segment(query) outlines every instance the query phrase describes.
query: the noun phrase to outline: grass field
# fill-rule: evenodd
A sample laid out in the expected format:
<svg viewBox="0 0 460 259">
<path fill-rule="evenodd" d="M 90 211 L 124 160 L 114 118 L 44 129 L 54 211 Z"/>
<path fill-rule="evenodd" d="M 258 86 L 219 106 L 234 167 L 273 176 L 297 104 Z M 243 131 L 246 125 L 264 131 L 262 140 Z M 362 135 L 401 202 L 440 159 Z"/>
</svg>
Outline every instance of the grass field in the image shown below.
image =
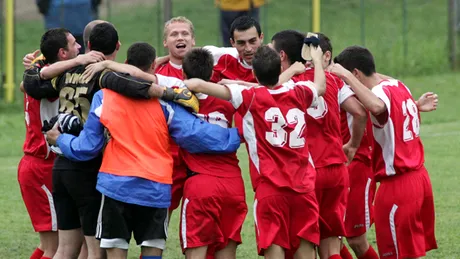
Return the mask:
<svg viewBox="0 0 460 259">
<path fill-rule="evenodd" d="M 456 88 L 460 83 L 460 74 L 442 74 L 448 67 L 446 46 L 447 12 L 446 1 L 408 0 L 408 27 L 409 55 L 405 63 L 402 54 L 402 1 L 394 0 L 367 0 L 366 5 L 366 45 L 374 51 L 379 72 L 400 76 L 416 97 L 426 91 L 434 91 L 439 94 L 440 104 L 438 111 L 422 115 L 422 124 L 421 135 L 424 142 L 426 155 L 426 165 L 431 175 L 436 206 L 438 250 L 428 254 L 428 258 L 460 258 L 459 240 L 460 226 L 456 223 L 460 218 L 460 202 L 455 194 L 460 179 L 457 175 L 460 139 L 460 119 L 458 115 L 460 94 Z M 24 138 L 24 121 L 21 97 L 18 91 L 15 105 L 0 104 L 0 170 L 2 174 L 0 181 L 0 190 L 2 214 L 0 225 L 4 227 L 0 237 L 0 258 L 27 258 L 38 243 L 37 235 L 33 231 L 19 191 L 17 180 L 17 165 L 21 157 L 21 149 Z M 123 45 L 118 59 L 123 60 L 128 46 L 134 41 L 147 41 L 159 48 L 158 34 L 161 36 L 161 17 L 154 6 L 132 6 L 119 10 L 114 8 L 112 21 L 118 29 Z M 329 0 L 323 1 L 322 25 L 323 31 L 333 39 L 336 52 L 351 44 L 360 44 L 359 9 L 359 0 Z M 262 12 L 262 18 L 267 12 L 267 19 L 261 18 L 267 40 L 278 30 L 291 28 L 307 31 L 310 27 L 310 1 L 300 0 L 287 0 L 285 1 L 271 1 L 267 10 Z M 195 22 L 197 45 L 219 44 L 218 23 L 217 12 L 210 3 L 204 4 L 199 0 L 174 0 L 174 15 L 185 15 Z M 244 174 L 249 211 L 243 230 L 243 245 L 239 246 L 237 258 L 256 258 L 252 209 L 253 193 L 250 186 L 246 151 L 242 148 L 239 152 L 240 164 Z M 21 77 L 21 59 L 24 54 L 37 48 L 42 30 L 42 22 L 32 21 L 23 22 L 18 21 L 16 34 L 17 70 L 17 82 Z M 170 236 L 164 258 L 181 258 L 178 236 L 178 212 L 173 215 L 170 227 Z M 138 258 L 139 250 L 133 246 L 129 258 Z M 369 239 L 375 246 L 375 237 L 372 232 Z M 427 40 L 427 35 L 437 35 Z M 430 17 L 430 22 L 426 21 L 425 17 Z"/>
</svg>

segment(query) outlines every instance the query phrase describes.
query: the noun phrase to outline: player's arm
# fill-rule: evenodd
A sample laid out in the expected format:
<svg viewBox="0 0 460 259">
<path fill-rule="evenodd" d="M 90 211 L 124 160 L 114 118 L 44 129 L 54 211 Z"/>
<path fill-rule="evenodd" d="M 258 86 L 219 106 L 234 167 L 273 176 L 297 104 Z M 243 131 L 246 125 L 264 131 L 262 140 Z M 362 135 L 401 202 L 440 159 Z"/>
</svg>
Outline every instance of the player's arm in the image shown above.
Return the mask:
<svg viewBox="0 0 460 259">
<path fill-rule="evenodd" d="M 349 71 L 344 68 L 339 64 L 334 64 L 330 66 L 331 72 L 335 74 L 341 78 L 351 87 L 358 99 L 359 99 L 366 109 L 370 111 L 372 115 L 376 116 L 376 117 L 382 114 L 387 112 L 387 108 L 385 103 L 370 90 L 366 87 Z"/>
<path fill-rule="evenodd" d="M 192 114 L 180 106 L 172 102 L 160 101 L 168 126 L 169 131 L 172 138 L 180 147 L 185 149 L 191 153 L 228 153 L 235 152 L 238 148 L 241 142 L 237 128 L 224 128 L 218 125 L 207 123 Z"/>
<path fill-rule="evenodd" d="M 23 88 L 26 93 L 30 96 L 35 99 L 54 98 L 59 96 L 59 91 L 54 87 L 56 82 L 57 82 L 58 78 L 51 80 L 42 80 L 40 77 L 40 72 L 41 68 L 38 64 L 34 64 L 29 68 L 25 70 L 23 77 Z"/>
<path fill-rule="evenodd" d="M 97 62 L 102 61 L 106 58 L 103 53 L 96 51 L 92 51 L 87 54 L 79 55 L 75 58 L 69 60 L 61 61 L 56 62 L 40 70 L 40 77 L 44 80 L 50 79 L 55 77 L 63 73 L 67 70 L 80 65 L 85 65 Z"/>
<path fill-rule="evenodd" d="M 100 113 L 102 109 L 102 102 L 103 94 L 101 90 L 94 95 L 88 117 L 83 129 L 80 133 L 78 137 L 70 134 L 59 134 L 55 140 L 57 145 L 61 150 L 65 157 L 77 161 L 88 161 L 98 156 L 102 150 L 105 142 L 104 128 L 100 121 Z"/>
<path fill-rule="evenodd" d="M 300 62 L 296 62 L 293 64 L 281 74 L 279 78 L 278 85 L 280 85 L 287 82 L 294 76 L 301 73 L 305 72 L 305 68 L 306 69 L 304 64 Z"/>
<path fill-rule="evenodd" d="M 132 76 L 148 81 L 153 82 L 157 82 L 156 76 L 145 72 L 138 68 L 132 65 L 115 62 L 110 60 L 100 62 L 91 64 L 85 67 L 85 71 L 83 74 L 83 79 L 90 79 L 97 73 L 106 69 L 121 73 L 126 73 Z"/>
<path fill-rule="evenodd" d="M 351 133 L 351 137 L 348 143 L 344 143 L 343 149 L 348 159 L 348 164 L 352 160 L 356 152 L 359 147 L 365 131 L 367 120 L 367 115 L 366 111 L 359 101 L 353 96 L 351 96 L 344 100 L 341 105 L 341 109 L 345 110 L 348 113 L 353 117 Z"/>
<path fill-rule="evenodd" d="M 231 93 L 227 86 L 205 81 L 200 79 L 193 78 L 193 79 L 184 80 L 184 82 L 188 89 L 193 92 L 206 94 L 212 96 L 225 100 L 229 101 L 232 97 Z"/>
<path fill-rule="evenodd" d="M 223 79 L 218 82 L 218 84 L 224 85 L 235 84 L 236 84 L 249 87 L 255 87 L 259 85 L 260 84 L 248 82 L 239 80 Z"/>
<path fill-rule="evenodd" d="M 312 47 L 310 48 L 311 52 L 311 55 L 314 66 L 314 84 L 317 91 L 318 96 L 322 96 L 325 94 L 326 90 L 326 79 L 324 69 L 322 66 L 322 57 L 323 53 L 320 47 L 316 47 Z"/>
</svg>

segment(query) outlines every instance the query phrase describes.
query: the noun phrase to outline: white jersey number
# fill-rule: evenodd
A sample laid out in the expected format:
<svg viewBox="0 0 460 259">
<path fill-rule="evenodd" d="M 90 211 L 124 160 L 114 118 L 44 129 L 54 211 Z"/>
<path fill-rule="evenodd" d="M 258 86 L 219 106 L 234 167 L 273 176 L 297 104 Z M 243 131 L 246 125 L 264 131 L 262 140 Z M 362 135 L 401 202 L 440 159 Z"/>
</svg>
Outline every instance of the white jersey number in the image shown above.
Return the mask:
<svg viewBox="0 0 460 259">
<path fill-rule="evenodd" d="M 307 111 L 308 115 L 309 115 L 315 119 L 323 118 L 326 114 L 327 114 L 328 110 L 327 104 L 322 96 L 319 96 L 317 100 L 317 107 L 313 108 L 308 108 Z"/>
<path fill-rule="evenodd" d="M 403 101 L 402 106 L 402 112 L 404 117 L 405 115 L 405 118 L 403 126 L 403 138 L 406 142 L 411 140 L 415 137 L 419 136 L 420 130 L 420 123 L 418 115 L 418 110 L 416 105 L 412 99 L 408 99 L 405 101 Z M 410 123 L 412 127 L 410 129 Z"/>
<path fill-rule="evenodd" d="M 289 146 L 292 148 L 300 148 L 305 146 L 305 138 L 301 137 L 306 125 L 305 122 L 305 113 L 297 108 L 290 109 L 287 113 L 285 118 L 282 113 L 280 109 L 276 107 L 272 107 L 265 112 L 265 120 L 272 123 L 271 131 L 265 133 L 266 140 L 273 146 L 278 147 L 283 147 L 288 140 L 288 134 L 284 128 L 288 125 L 296 124 L 295 128 L 289 135 Z"/>
</svg>

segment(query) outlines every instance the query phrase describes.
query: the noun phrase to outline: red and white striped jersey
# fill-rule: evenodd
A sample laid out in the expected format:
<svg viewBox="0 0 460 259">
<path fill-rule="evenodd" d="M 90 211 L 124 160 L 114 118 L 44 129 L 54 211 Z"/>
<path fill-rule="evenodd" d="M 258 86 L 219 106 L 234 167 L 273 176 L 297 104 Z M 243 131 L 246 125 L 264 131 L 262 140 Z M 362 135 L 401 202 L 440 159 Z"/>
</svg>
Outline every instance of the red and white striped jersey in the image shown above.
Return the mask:
<svg viewBox="0 0 460 259">
<path fill-rule="evenodd" d="M 219 177 L 241 177 L 241 171 L 239 167 L 236 152 L 227 154 L 212 154 L 198 153 L 192 154 L 181 148 L 181 154 L 188 167 L 191 170 L 203 174 L 211 175 Z M 207 122 L 219 125 L 222 127 L 227 128 L 231 127 L 233 118 L 236 111 L 230 102 L 203 94 L 197 94 L 200 104 L 199 113 L 195 115 Z"/>
<path fill-rule="evenodd" d="M 326 71 L 326 91 L 324 96 L 318 98 L 318 106 L 315 108 L 309 108 L 307 111 L 308 138 L 307 138 L 311 154 L 316 168 L 325 167 L 329 165 L 346 163 L 347 159 L 342 148 L 343 144 L 341 132 L 340 113 L 340 106 L 348 97 L 355 95 L 348 86 L 338 77 Z M 314 82 L 314 69 L 307 68 L 305 73 L 295 76 L 291 79 L 296 82 L 309 80 Z"/>
<path fill-rule="evenodd" d="M 316 88 L 312 87 L 312 82 L 296 82 L 291 81 L 272 89 L 262 86 L 248 88 L 243 86 L 231 84 L 227 86 L 231 92 L 232 96 L 231 102 L 243 119 L 243 132 L 247 147 L 251 164 L 250 171 L 254 190 L 256 190 L 260 182 L 266 181 L 279 188 L 286 188 L 303 194 L 314 189 L 316 173 L 312 164 L 307 143 L 306 110 L 316 104 L 318 98 Z"/>
<path fill-rule="evenodd" d="M 211 81 L 216 83 L 223 79 L 240 80 L 248 82 L 252 82 L 256 83 L 257 81 L 252 71 L 252 66 L 248 64 L 243 60 L 239 56 L 238 51 L 234 48 L 230 48 L 210 46 L 202 47 L 212 53 L 214 60 L 214 66 L 213 75 Z"/>
<path fill-rule="evenodd" d="M 43 121 L 49 121 L 50 119 L 58 114 L 59 104 L 59 99 L 52 100 L 44 99 L 38 100 L 31 97 L 24 93 L 24 106 L 26 130 L 26 134 L 23 149 L 24 153 L 42 159 L 54 159 L 55 155 L 54 153 L 50 152 L 50 148 L 42 131 Z"/>
<path fill-rule="evenodd" d="M 394 175 L 416 170 L 422 167 L 424 163 L 424 150 L 423 145 L 419 136 L 420 130 L 420 115 L 415 101 L 412 96 L 410 91 L 402 82 L 393 79 L 391 80 L 384 80 L 378 85 L 373 88 L 372 92 L 385 103 L 388 113 L 385 123 L 379 123 L 375 117 L 371 114 L 371 118 L 373 125 L 373 132 L 375 141 L 374 148 L 375 148 L 373 162 L 376 182 Z"/>
<path fill-rule="evenodd" d="M 182 80 L 183 79 L 175 77 L 176 73 L 177 75 L 176 70 L 173 66 L 172 68 L 173 63 L 167 63 L 172 65 L 170 66 L 165 66 L 165 70 L 162 71 L 165 72 L 171 72 L 172 76 L 159 74 L 156 74 L 157 79 L 157 83 L 158 85 L 170 88 L 176 88 L 185 87 L 185 85 Z M 179 146 L 175 143 L 173 139 L 171 137 L 170 144 L 170 148 L 174 161 L 178 162 L 179 150 Z M 182 69 L 179 70 L 182 71 Z"/>
<path fill-rule="evenodd" d="M 353 159 L 361 161 L 369 165 L 371 164 L 373 139 L 372 128 L 372 124 L 369 117 L 369 113 L 367 111 L 368 117 L 365 131 L 359 147 Z M 342 109 L 341 114 L 341 122 L 342 132 L 343 144 L 347 143 L 350 139 L 352 134 L 352 130 L 353 116 Z"/>
<path fill-rule="evenodd" d="M 171 63 L 173 62 L 170 62 L 163 64 L 156 68 L 155 74 L 159 74 L 165 76 L 179 78 L 177 79 L 183 80 L 183 74 L 182 65 L 178 65 Z"/>
</svg>

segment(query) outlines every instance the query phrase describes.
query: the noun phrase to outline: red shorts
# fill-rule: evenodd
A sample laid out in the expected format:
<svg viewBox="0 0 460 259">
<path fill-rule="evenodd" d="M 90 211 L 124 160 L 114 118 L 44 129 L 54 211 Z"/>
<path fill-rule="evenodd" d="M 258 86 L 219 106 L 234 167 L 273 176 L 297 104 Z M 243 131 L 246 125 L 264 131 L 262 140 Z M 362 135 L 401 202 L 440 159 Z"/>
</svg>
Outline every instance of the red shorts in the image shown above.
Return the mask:
<svg viewBox="0 0 460 259">
<path fill-rule="evenodd" d="M 254 217 L 257 246 L 259 255 L 263 256 L 265 250 L 274 244 L 282 247 L 286 250 L 286 254 L 294 254 L 300 244 L 300 239 L 306 240 L 316 245 L 320 244 L 319 243 L 318 206 L 314 191 L 306 193 L 297 193 L 290 190 L 283 190 L 266 183 L 261 182 L 257 188 L 255 195 L 254 208 Z"/>
<path fill-rule="evenodd" d="M 341 236 L 345 236 L 345 231 L 344 220 L 348 197 L 349 189 L 349 180 L 347 168 L 343 163 L 339 165 L 332 165 L 325 167 L 316 169 L 317 173 L 315 189 L 319 207 L 319 213 L 320 219 L 319 221 L 321 240 L 330 237 Z"/>
<path fill-rule="evenodd" d="M 212 255 L 217 251 L 226 247 L 230 239 L 240 244 L 241 242 L 241 231 L 247 212 L 247 206 L 245 200 L 245 191 L 242 177 L 224 178 L 202 174 L 197 174 L 187 179 L 184 189 L 184 197 L 182 205 L 180 232 L 182 249 L 193 248 L 208 246 L 208 254 Z"/>
<path fill-rule="evenodd" d="M 173 170 L 173 176 L 172 174 L 173 182 L 171 192 L 171 204 L 169 210 L 171 212 L 179 207 L 183 194 L 184 185 L 187 178 L 187 168 L 182 156 L 178 155 L 177 156 L 173 156 L 174 161 Z"/>
<path fill-rule="evenodd" d="M 438 248 L 435 237 L 435 216 L 433 195 L 431 183 L 425 166 L 416 171 L 390 177 L 381 181 L 376 195 L 375 204 L 375 221 L 377 245 L 381 259 L 398 258 L 415 258 L 425 256 L 426 251 Z"/>
<path fill-rule="evenodd" d="M 35 231 L 40 232 L 57 231 L 57 226 L 56 213 L 52 193 L 52 170 L 54 162 L 53 160 L 45 160 L 28 155 L 24 155 L 18 166 L 18 180 L 22 196 L 33 225 Z"/>
<path fill-rule="evenodd" d="M 371 166 L 360 160 L 353 160 L 348 167 L 350 189 L 346 211 L 345 221 L 346 237 L 355 237 L 363 235 L 370 228 L 374 221 L 374 212 L 373 203 L 376 186 L 373 176 L 373 171 Z"/>
</svg>

